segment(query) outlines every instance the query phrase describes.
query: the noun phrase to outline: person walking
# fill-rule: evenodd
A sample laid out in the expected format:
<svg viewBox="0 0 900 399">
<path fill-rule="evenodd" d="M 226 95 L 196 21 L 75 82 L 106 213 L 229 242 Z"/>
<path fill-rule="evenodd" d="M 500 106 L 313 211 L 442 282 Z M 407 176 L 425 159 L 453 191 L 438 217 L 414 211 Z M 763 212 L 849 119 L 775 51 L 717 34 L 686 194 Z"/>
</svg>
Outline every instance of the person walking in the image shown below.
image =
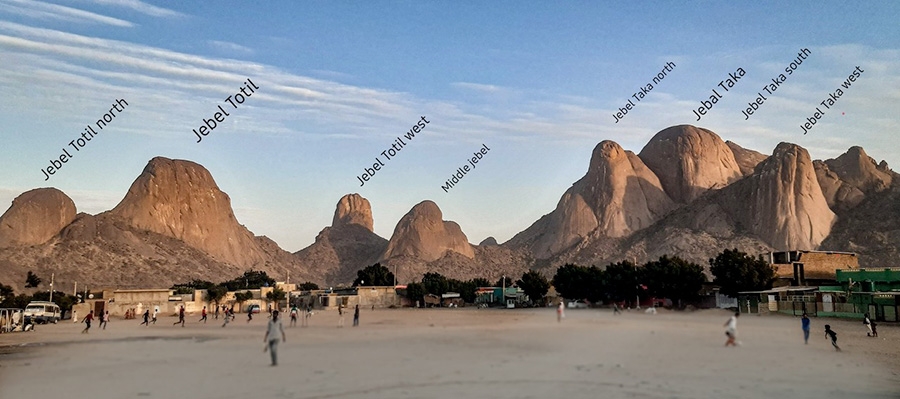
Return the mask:
<svg viewBox="0 0 900 399">
<path fill-rule="evenodd" d="M 726 328 L 726 334 L 728 338 L 725 344 L 726 347 L 730 345 L 733 346 L 737 346 L 740 344 L 736 340 L 737 335 L 736 326 L 737 319 L 741 313 L 735 312 L 724 325 Z"/>
<path fill-rule="evenodd" d="M 808 345 L 808 340 L 810 333 L 810 320 L 808 317 L 807 313 L 803 313 L 801 320 L 801 327 L 803 332 L 804 338 L 804 343 Z"/>
<path fill-rule="evenodd" d="M 278 310 L 273 310 L 272 317 L 268 322 L 266 334 L 263 341 L 268 343 L 266 349 L 270 352 L 271 360 L 271 366 L 277 366 L 277 358 L 278 334 L 280 331 L 282 342 L 286 342 L 286 336 L 281 322 L 278 318 Z"/>
<path fill-rule="evenodd" d="M 871 323 L 872 325 L 870 318 L 869 313 L 865 313 L 864 316 L 863 324 L 866 326 L 867 330 L 867 336 L 871 337 L 872 335 L 872 328 Z"/>
<path fill-rule="evenodd" d="M 219 317 L 220 307 L 218 304 L 216 306 L 214 315 L 216 320 L 218 320 Z"/>
<path fill-rule="evenodd" d="M 342 328 L 344 325 L 344 317 L 343 304 L 339 304 L 338 308 L 339 316 L 338 328 Z"/>
<path fill-rule="evenodd" d="M 204 322 L 204 325 L 207 321 L 207 311 L 206 306 L 203 306 L 201 313 L 201 319 L 197 322 L 199 323 L 200 321 Z"/>
<path fill-rule="evenodd" d="M 561 322 L 562 318 L 566 317 L 565 316 L 564 311 L 564 303 L 561 301 L 557 307 L 557 316 L 558 322 Z"/>
<path fill-rule="evenodd" d="M 223 316 L 224 320 L 224 322 L 222 326 L 224 328 L 229 322 L 233 320 L 233 317 L 231 317 L 230 310 L 227 308 L 225 308 Z"/>
<path fill-rule="evenodd" d="M 872 333 L 872 337 L 878 337 L 877 329 L 877 325 L 873 320 L 871 323 Z"/>
<path fill-rule="evenodd" d="M 154 311 L 152 315 L 152 322 L 155 326 L 155 322 L 156 323 L 159 311 L 159 307 L 158 306 L 154 308 Z M 148 311 L 149 313 L 149 310 Z M 148 326 L 149 328 L 149 325 Z"/>
<path fill-rule="evenodd" d="M 185 310 L 183 305 L 182 305 L 179 310 L 179 319 L 174 324 L 173 322 L 173 326 L 178 324 L 180 323 L 184 328 L 185 324 Z"/>
<path fill-rule="evenodd" d="M 355 307 L 354 315 L 353 320 L 353 326 L 355 327 L 359 325 L 359 315 L 360 311 L 358 303 Z"/>
<path fill-rule="evenodd" d="M 253 320 L 252 319 L 253 312 L 252 308 L 248 308 L 247 310 L 248 316 L 247 323 L 248 323 Z"/>
<path fill-rule="evenodd" d="M 143 317 L 143 322 L 139 325 L 147 325 L 148 328 L 149 326 L 150 314 L 150 310 L 148 309 L 144 312 Z"/>
<path fill-rule="evenodd" d="M 78 320 L 77 310 L 76 312 L 73 308 L 72 313 L 72 317 L 73 323 L 78 323 L 79 318 Z"/>
<path fill-rule="evenodd" d="M 102 315 L 101 316 L 100 325 L 104 331 L 109 321 L 109 311 L 105 311 L 106 312 Z"/>
<path fill-rule="evenodd" d="M 618 315 L 621 314 L 620 310 L 617 304 L 617 303 L 614 302 L 613 305 L 613 309 L 614 315 Z"/>
<path fill-rule="evenodd" d="M 82 322 L 86 324 L 86 326 L 84 330 L 82 330 L 82 333 L 89 333 L 89 330 L 91 326 L 91 323 L 94 317 L 94 313 L 92 309 L 87 316 L 86 315 L 82 321 Z"/>
<path fill-rule="evenodd" d="M 305 311 L 303 319 L 301 323 L 301 327 L 307 327 L 309 326 L 309 322 L 312 315 L 312 310 L 310 304 L 306 304 Z"/>
<path fill-rule="evenodd" d="M 831 329 L 830 325 L 825 324 L 827 325 L 824 326 L 825 330 L 825 334 L 826 338 L 830 338 L 832 344 L 836 351 L 841 351 L 840 347 L 837 344 L 837 336 L 836 332 Z"/>
</svg>

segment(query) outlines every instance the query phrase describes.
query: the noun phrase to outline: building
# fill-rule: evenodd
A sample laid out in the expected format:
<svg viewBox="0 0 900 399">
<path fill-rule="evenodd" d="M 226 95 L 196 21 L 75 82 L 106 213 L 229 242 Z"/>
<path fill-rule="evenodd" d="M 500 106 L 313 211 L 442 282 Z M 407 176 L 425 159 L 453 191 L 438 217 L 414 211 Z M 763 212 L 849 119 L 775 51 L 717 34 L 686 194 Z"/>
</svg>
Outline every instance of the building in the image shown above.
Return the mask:
<svg viewBox="0 0 900 399">
<path fill-rule="evenodd" d="M 776 286 L 812 286 L 831 283 L 835 281 L 836 271 L 859 269 L 858 258 L 856 253 L 847 252 L 794 250 L 795 251 L 769 252 L 769 261 L 776 269 Z"/>
</svg>

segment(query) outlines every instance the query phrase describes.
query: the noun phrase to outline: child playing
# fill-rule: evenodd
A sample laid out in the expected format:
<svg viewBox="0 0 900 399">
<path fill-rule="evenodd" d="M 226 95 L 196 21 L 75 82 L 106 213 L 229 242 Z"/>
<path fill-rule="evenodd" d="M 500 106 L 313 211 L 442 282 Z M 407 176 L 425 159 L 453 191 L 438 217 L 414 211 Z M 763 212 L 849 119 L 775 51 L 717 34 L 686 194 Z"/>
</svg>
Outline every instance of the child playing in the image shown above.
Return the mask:
<svg viewBox="0 0 900 399">
<path fill-rule="evenodd" d="M 825 332 L 826 338 L 829 337 L 831 338 L 831 342 L 836 351 L 841 351 L 840 347 L 837 344 L 837 333 L 832 330 L 831 329 L 830 325 L 825 324 Z"/>
</svg>

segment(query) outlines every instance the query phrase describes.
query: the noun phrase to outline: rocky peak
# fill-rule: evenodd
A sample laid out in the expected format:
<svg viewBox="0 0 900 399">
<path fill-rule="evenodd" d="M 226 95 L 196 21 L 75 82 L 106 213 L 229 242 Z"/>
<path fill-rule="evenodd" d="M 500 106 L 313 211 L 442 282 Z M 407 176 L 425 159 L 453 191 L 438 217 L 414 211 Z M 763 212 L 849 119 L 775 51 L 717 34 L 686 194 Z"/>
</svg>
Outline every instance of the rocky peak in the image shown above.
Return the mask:
<svg viewBox="0 0 900 399">
<path fill-rule="evenodd" d="M 646 166 L 655 173 L 669 197 L 676 202 L 687 203 L 695 199 L 710 189 L 723 187 L 741 178 L 743 174 L 732 150 L 718 135 L 709 130 L 688 125 L 680 125 L 667 128 L 656 134 L 641 151 L 639 156 Z"/>
<path fill-rule="evenodd" d="M 131 186 L 123 200 L 109 213 L 121 218 L 133 227 L 154 232 L 181 240 L 191 246 L 204 251 L 222 261 L 245 266 L 253 266 L 264 258 L 252 234 L 236 220 L 227 194 L 220 190 L 209 172 L 202 166 L 194 162 L 157 157 L 151 160 Z"/>
<path fill-rule="evenodd" d="M 338 202 L 334 215 L 332 225 L 333 228 L 339 228 L 347 225 L 354 224 L 362 226 L 372 232 L 374 223 L 371 206 L 368 200 L 357 193 L 344 195 Z"/>
<path fill-rule="evenodd" d="M 474 249 L 456 222 L 442 220 L 442 213 L 437 205 L 433 201 L 425 200 L 416 205 L 405 215 L 401 219 L 396 226 L 383 258 L 388 259 L 399 256 L 410 256 L 430 262 L 439 259 L 448 251 L 456 252 L 470 258 L 474 258 Z"/>
<path fill-rule="evenodd" d="M 76 218 L 76 208 L 74 202 L 63 192 L 55 188 L 39 188 L 25 192 L 14 199 L 10 207 L 0 218 L 0 248 L 4 247 L 38 245 L 48 241 L 55 236 Z"/>
</svg>

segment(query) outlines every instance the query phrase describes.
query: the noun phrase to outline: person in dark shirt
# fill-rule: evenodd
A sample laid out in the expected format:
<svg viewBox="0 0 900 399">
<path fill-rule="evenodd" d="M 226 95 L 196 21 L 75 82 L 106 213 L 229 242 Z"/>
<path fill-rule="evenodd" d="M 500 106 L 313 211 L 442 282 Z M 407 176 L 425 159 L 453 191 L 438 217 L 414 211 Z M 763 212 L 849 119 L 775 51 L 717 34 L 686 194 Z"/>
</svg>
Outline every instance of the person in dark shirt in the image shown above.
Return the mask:
<svg viewBox="0 0 900 399">
<path fill-rule="evenodd" d="M 808 344 L 808 340 L 810 333 L 810 320 L 808 317 L 807 313 L 803 313 L 801 321 L 801 325 L 804 336 L 804 340 L 805 344 Z"/>
<path fill-rule="evenodd" d="M 831 342 L 836 351 L 841 351 L 840 347 L 837 344 L 837 333 L 832 330 L 831 329 L 830 325 L 825 325 L 825 334 L 826 338 L 830 337 L 831 338 Z"/>
</svg>

